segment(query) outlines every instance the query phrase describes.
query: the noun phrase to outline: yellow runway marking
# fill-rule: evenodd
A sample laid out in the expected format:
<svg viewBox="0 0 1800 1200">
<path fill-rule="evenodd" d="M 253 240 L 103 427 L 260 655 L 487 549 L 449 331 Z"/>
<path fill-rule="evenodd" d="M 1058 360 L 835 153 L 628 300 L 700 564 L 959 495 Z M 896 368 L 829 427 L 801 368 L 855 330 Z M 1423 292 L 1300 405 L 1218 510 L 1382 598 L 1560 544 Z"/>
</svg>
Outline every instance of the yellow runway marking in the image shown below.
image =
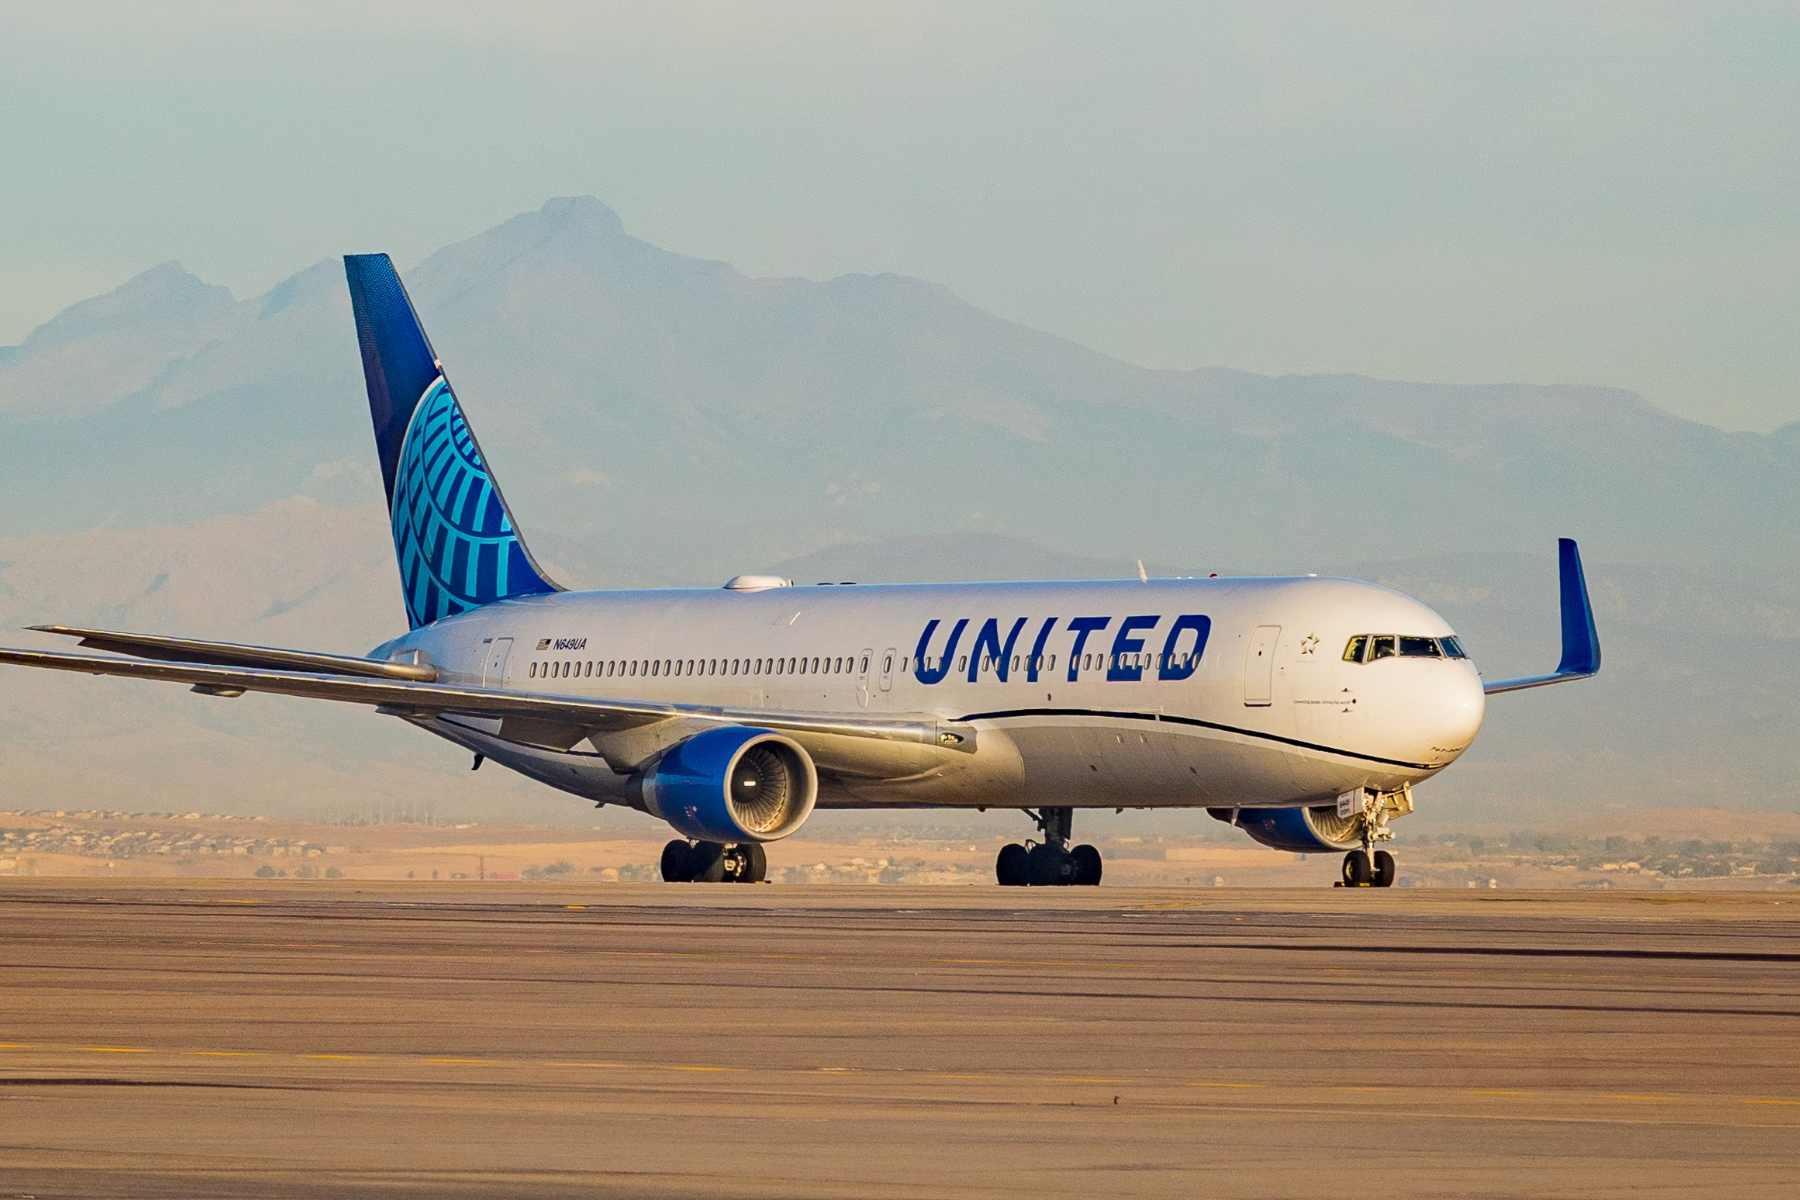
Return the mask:
<svg viewBox="0 0 1800 1200">
<path fill-rule="evenodd" d="M 1198 1081 L 1186 1083 L 1186 1086 L 1195 1087 L 1240 1088 L 1257 1088 L 1263 1086 L 1257 1083 L 1243 1082 Z"/>
<path fill-rule="evenodd" d="M 500 1065 L 503 1060 L 480 1059 L 475 1058 L 429 1057 L 421 1060 L 428 1063 L 447 1064 Z"/>
<path fill-rule="evenodd" d="M 364 1060 L 376 1057 L 371 1055 L 341 1054 L 315 1054 L 304 1054 L 300 1057 L 310 1059 L 339 1060 Z"/>
<path fill-rule="evenodd" d="M 1052 1077 L 1050 1082 L 1122 1084 L 1128 1081 L 1123 1079 L 1107 1078 L 1074 1077 Z"/>
<path fill-rule="evenodd" d="M 983 1080 L 995 1078 L 993 1076 L 976 1074 L 930 1073 L 926 1078 L 945 1079 Z"/>
<path fill-rule="evenodd" d="M 676 1071 L 703 1072 L 734 1072 L 742 1069 L 719 1066 L 697 1065 L 665 1065 L 661 1069 Z"/>
<path fill-rule="evenodd" d="M 1800 1100 L 1784 1099 L 1746 1098 L 1740 1102 L 1747 1104 L 1790 1106 L 1800 1106 Z"/>
<path fill-rule="evenodd" d="M 1523 1096 L 1533 1094 L 1528 1091 L 1504 1089 L 1464 1089 L 1465 1094 L 1478 1095 L 1496 1095 Z"/>
<path fill-rule="evenodd" d="M 201 1050 L 186 1052 L 192 1055 L 197 1056 L 224 1057 L 247 1057 L 258 1056 L 253 1052 L 229 1051 L 217 1051 Z"/>
<path fill-rule="evenodd" d="M 1640 1094 L 1609 1094 L 1604 1098 L 1623 1100 L 1669 1102 L 1676 1098 L 1670 1095 Z"/>
<path fill-rule="evenodd" d="M 144 1048 L 122 1047 L 88 1046 L 78 1048 L 86 1052 L 135 1054 L 152 1053 L 150 1049 Z"/>
</svg>

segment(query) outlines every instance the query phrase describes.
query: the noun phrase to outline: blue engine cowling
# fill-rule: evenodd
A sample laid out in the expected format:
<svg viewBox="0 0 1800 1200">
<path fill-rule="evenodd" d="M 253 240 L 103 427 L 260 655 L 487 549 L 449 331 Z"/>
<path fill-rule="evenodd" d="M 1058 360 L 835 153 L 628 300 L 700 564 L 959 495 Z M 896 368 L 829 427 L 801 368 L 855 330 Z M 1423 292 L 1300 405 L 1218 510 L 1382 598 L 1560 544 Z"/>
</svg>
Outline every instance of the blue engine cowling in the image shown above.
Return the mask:
<svg viewBox="0 0 1800 1200">
<path fill-rule="evenodd" d="M 1354 818 L 1340 817 L 1334 805 L 1313 807 L 1259 808 L 1208 808 L 1209 814 L 1241 829 L 1258 843 L 1281 850 L 1302 853 L 1350 850 L 1361 845 L 1360 831 Z"/>
<path fill-rule="evenodd" d="M 817 773 L 809 754 L 789 738 L 768 730 L 734 726 L 706 730 L 672 747 L 641 777 L 640 789 L 646 810 L 668 822 L 679 833 L 698 840 L 726 843 L 771 842 L 792 834 L 804 823 L 817 801 Z"/>
</svg>

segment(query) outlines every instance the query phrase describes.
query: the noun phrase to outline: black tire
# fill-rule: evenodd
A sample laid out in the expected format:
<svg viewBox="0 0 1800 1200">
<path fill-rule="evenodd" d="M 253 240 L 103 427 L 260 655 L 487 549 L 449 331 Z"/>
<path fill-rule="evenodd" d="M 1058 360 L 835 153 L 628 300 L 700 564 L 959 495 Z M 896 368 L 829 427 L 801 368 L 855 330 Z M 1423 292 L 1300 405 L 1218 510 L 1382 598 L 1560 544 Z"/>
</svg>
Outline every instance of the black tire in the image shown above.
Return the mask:
<svg viewBox="0 0 1800 1200">
<path fill-rule="evenodd" d="M 725 874 L 724 847 L 721 843 L 699 842 L 693 848 L 690 855 L 690 879 L 695 882 L 716 883 L 723 881 Z"/>
<path fill-rule="evenodd" d="M 1371 878 L 1372 886 L 1384 888 L 1393 886 L 1397 875 L 1397 865 L 1392 854 L 1384 850 L 1376 850 L 1373 855 L 1372 873 Z"/>
<path fill-rule="evenodd" d="M 1091 845 L 1083 844 L 1075 847 L 1070 854 L 1073 878 L 1071 882 L 1076 885 L 1091 886 L 1100 884 L 1103 868 L 1103 861 L 1100 852 Z"/>
<path fill-rule="evenodd" d="M 744 859 L 744 866 L 736 881 L 740 883 L 761 883 L 767 878 L 767 857 L 765 849 L 760 843 L 742 843 L 738 848 Z"/>
<path fill-rule="evenodd" d="M 1029 852 L 1029 881 L 1034 886 L 1057 886 L 1069 882 L 1070 865 L 1068 852 L 1061 847 L 1045 842 L 1031 848 Z"/>
<path fill-rule="evenodd" d="M 666 844 L 661 854 L 660 867 L 663 881 L 675 883 L 690 882 L 692 878 L 692 848 L 686 840 L 676 839 Z"/>
<path fill-rule="evenodd" d="M 1012 842 L 1002 847 L 996 859 L 996 878 L 999 885 L 1012 887 L 1025 886 L 1029 881 L 1029 856 L 1024 846 Z"/>
<path fill-rule="evenodd" d="M 1343 864 L 1342 873 L 1345 886 L 1352 887 L 1368 886 L 1372 877 L 1372 866 L 1370 858 L 1366 851 L 1358 849 L 1347 852 Z"/>
</svg>

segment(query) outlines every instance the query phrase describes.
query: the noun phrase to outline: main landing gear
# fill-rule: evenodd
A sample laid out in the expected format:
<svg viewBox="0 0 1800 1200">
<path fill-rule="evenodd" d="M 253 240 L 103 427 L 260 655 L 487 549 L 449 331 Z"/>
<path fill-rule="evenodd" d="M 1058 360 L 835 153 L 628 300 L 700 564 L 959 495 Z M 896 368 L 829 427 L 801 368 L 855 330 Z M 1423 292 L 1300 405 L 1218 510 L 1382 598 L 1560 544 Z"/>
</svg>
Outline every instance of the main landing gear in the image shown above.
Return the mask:
<svg viewBox="0 0 1800 1200">
<path fill-rule="evenodd" d="M 1068 846 L 1072 832 L 1072 807 L 1044 807 L 1036 811 L 1024 810 L 1037 824 L 1044 839 L 1042 843 L 1008 844 L 1000 850 L 996 863 L 996 878 L 1001 886 L 1037 886 L 1098 885 L 1101 880 L 1103 864 L 1100 852 L 1091 845 Z"/>
<path fill-rule="evenodd" d="M 763 846 L 757 843 L 723 844 L 712 842 L 690 842 L 684 839 L 669 841 L 662 852 L 660 865 L 663 879 L 668 882 L 712 882 L 761 883 L 767 874 L 767 858 Z"/>
</svg>

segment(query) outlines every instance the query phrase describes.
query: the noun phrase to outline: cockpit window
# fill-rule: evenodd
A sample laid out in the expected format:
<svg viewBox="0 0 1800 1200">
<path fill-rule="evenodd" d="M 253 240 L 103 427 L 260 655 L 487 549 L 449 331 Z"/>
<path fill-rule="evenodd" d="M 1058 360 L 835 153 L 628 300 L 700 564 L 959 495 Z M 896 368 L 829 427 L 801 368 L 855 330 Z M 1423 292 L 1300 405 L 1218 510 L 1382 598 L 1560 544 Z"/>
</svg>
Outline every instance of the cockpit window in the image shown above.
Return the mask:
<svg viewBox="0 0 1800 1200">
<path fill-rule="evenodd" d="M 1364 663 L 1392 657 L 1467 659 L 1467 653 L 1455 636 L 1440 638 L 1412 635 L 1360 634 L 1349 638 L 1343 657 L 1344 661 Z"/>
</svg>

